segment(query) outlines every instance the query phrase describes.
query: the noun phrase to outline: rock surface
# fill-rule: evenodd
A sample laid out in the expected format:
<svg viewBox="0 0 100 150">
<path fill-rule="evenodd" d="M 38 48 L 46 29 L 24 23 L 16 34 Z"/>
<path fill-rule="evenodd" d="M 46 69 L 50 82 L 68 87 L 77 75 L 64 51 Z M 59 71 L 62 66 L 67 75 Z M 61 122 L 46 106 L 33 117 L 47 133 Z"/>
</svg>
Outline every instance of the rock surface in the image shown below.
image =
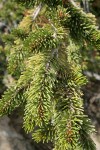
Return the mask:
<svg viewBox="0 0 100 150">
<path fill-rule="evenodd" d="M 10 119 L 8 117 L 4 117 L 0 119 L 0 150 L 35 150 L 33 146 L 32 147 L 28 140 L 25 139 L 21 134 L 17 133 L 13 127 L 8 123 L 10 123 Z"/>
<path fill-rule="evenodd" d="M 38 144 L 32 140 L 31 135 L 29 135 L 25 134 L 25 133 L 22 128 L 22 116 L 18 116 L 16 112 L 15 113 L 14 111 L 15 115 L 10 116 L 10 118 L 6 116 L 1 118 L 0 119 L 0 150 L 52 150 L 52 146 L 51 142 L 50 144 L 44 143 L 46 144 L 40 143 Z"/>
<path fill-rule="evenodd" d="M 92 138 L 94 141 L 96 145 L 97 150 L 100 150 L 100 81 L 96 81 L 98 82 L 89 82 L 83 91 L 84 91 L 84 103 L 85 113 L 88 114 L 89 117 L 92 121 L 96 129 L 96 133 L 98 134 L 93 135 Z"/>
</svg>

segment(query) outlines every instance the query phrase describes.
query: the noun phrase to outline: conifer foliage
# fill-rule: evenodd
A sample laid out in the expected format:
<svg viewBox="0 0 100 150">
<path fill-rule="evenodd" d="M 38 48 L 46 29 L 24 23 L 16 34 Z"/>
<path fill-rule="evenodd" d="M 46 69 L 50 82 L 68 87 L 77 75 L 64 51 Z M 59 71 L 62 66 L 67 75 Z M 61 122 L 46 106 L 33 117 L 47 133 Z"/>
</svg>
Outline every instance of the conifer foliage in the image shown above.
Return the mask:
<svg viewBox="0 0 100 150">
<path fill-rule="evenodd" d="M 37 142 L 47 142 L 51 141 L 54 145 L 54 150 L 94 150 L 96 149 L 95 145 L 90 136 L 91 132 L 94 131 L 90 121 L 84 112 L 82 101 L 82 95 L 81 88 L 87 81 L 82 72 L 81 57 L 82 57 L 80 48 L 86 42 L 89 46 L 91 45 L 96 48 L 100 50 L 100 33 L 97 29 L 94 24 L 86 14 L 71 0 L 14 0 L 29 9 L 17 28 L 12 31 L 11 35 L 5 35 L 5 39 L 7 43 L 6 49 L 8 52 L 8 69 L 10 73 L 15 77 L 15 83 L 5 92 L 0 101 L 0 115 L 10 114 L 14 109 L 20 106 L 24 106 L 24 110 L 23 127 L 27 133 L 32 133 L 33 139 Z"/>
</svg>

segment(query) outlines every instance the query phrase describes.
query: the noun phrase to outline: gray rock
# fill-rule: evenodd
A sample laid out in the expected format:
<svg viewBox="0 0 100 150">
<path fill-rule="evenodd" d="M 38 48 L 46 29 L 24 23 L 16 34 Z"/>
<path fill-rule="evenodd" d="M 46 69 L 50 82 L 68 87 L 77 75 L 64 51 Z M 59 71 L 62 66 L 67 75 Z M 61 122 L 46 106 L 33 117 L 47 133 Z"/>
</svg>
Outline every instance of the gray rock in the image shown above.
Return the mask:
<svg viewBox="0 0 100 150">
<path fill-rule="evenodd" d="M 0 150 L 35 150 L 33 146 L 30 146 L 32 145 L 28 142 L 29 141 L 25 139 L 21 134 L 17 133 L 13 127 L 9 124 L 10 120 L 6 115 L 5 117 L 1 118 L 0 121 Z"/>
</svg>

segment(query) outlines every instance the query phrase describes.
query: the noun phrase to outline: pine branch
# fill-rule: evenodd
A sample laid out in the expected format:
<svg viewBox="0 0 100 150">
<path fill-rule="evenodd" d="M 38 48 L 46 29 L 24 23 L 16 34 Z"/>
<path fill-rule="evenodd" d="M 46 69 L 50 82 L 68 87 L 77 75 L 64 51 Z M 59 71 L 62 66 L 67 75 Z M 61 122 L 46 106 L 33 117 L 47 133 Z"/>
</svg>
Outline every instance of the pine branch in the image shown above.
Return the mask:
<svg viewBox="0 0 100 150">
<path fill-rule="evenodd" d="M 25 99 L 23 95 L 24 89 L 22 87 L 18 88 L 15 87 L 17 86 L 13 86 L 9 88 L 4 94 L 2 98 L 2 100 L 0 100 L 0 116 L 7 115 L 5 114 L 10 114 L 14 109 L 19 107 L 21 104 L 25 102 Z"/>
<path fill-rule="evenodd" d="M 59 37 L 55 38 L 53 36 L 54 32 L 53 34 L 54 31 L 50 30 L 50 28 L 46 28 L 42 29 L 41 28 L 37 30 L 32 32 L 32 34 L 31 32 L 26 40 L 25 39 L 24 46 L 26 51 L 34 52 L 38 52 L 42 50 L 43 48 L 44 50 L 47 49 L 49 50 L 54 48 L 57 47 L 57 42 L 58 44 Z M 29 48 L 30 46 L 30 50 Z"/>
<path fill-rule="evenodd" d="M 50 57 L 46 56 L 45 55 L 45 54 L 40 53 L 35 55 L 29 59 L 29 65 L 34 67 L 32 75 L 34 77 L 29 87 L 25 93 L 27 101 L 27 103 L 25 109 L 24 126 L 25 130 L 28 132 L 29 132 L 33 131 L 35 126 L 40 126 L 40 127 L 44 126 L 45 127 L 47 125 L 51 118 L 52 112 L 52 105 L 53 91 L 53 87 L 55 79 L 55 71 L 50 67 L 47 71 L 46 65 L 49 60 L 47 59 Z"/>
<path fill-rule="evenodd" d="M 42 128 L 35 129 L 34 133 L 32 135 L 33 138 L 37 143 L 42 141 L 43 143 L 46 142 L 47 142 L 47 143 L 51 141 L 52 142 L 54 142 L 55 131 L 55 127 L 53 126 L 52 122 L 50 122 L 45 126 L 40 127 Z"/>
<path fill-rule="evenodd" d="M 57 7 L 57 6 L 62 4 L 62 0 L 13 0 L 21 4 L 27 6 L 25 7 L 30 7 L 35 4 L 37 3 L 41 3 L 41 2 L 49 6 L 50 7 Z"/>
<path fill-rule="evenodd" d="M 28 57 L 34 55 L 32 54 L 37 53 L 42 51 L 46 51 L 50 52 L 52 49 L 56 49 L 58 43 L 60 39 L 59 40 L 59 36 L 58 35 L 55 39 L 54 35 L 53 30 L 49 30 L 49 28 L 43 28 L 45 29 L 41 29 L 35 30 L 31 33 L 25 38 L 25 34 L 24 36 L 22 31 L 20 34 L 21 29 L 16 32 L 18 33 L 17 36 L 19 35 L 19 39 L 15 40 L 14 42 L 14 46 L 11 48 L 9 49 L 11 50 L 10 53 L 10 57 L 8 59 L 9 64 L 8 69 L 10 74 L 11 73 L 12 75 L 16 75 L 17 79 L 19 77 L 21 72 L 24 70 L 25 64 L 26 61 Z M 24 37 L 24 42 L 23 40 Z M 16 36 L 16 33 L 15 34 Z"/>
<path fill-rule="evenodd" d="M 76 42 L 77 40 L 79 44 L 80 43 L 80 39 L 82 44 L 82 41 L 84 44 L 84 40 L 89 44 L 96 48 L 98 50 L 100 50 L 100 31 L 96 29 L 98 28 L 93 24 L 93 23 L 91 19 L 92 18 L 88 18 L 90 17 L 85 13 L 77 6 L 76 5 L 73 1 L 74 0 L 66 0 L 64 4 L 64 8 L 66 8 L 66 13 L 68 13 L 67 17 L 69 15 L 68 20 L 67 18 L 63 21 L 64 20 L 61 20 L 62 24 L 65 28 L 69 28 L 71 36 Z"/>
<path fill-rule="evenodd" d="M 79 141 L 82 148 L 88 150 L 96 150 L 96 146 L 94 142 L 91 138 L 90 136 L 93 131 L 93 126 L 91 125 L 91 121 L 86 117 L 83 118 L 83 124 L 82 122 L 81 128 L 79 132 L 80 138 L 79 136 Z"/>
<path fill-rule="evenodd" d="M 34 5 L 36 1 L 34 0 L 12 0 L 18 3 L 27 7 L 34 6 Z"/>
<path fill-rule="evenodd" d="M 91 139 L 89 134 L 90 134 L 93 128 L 90 124 L 90 120 L 84 114 L 82 99 L 82 95 L 81 88 L 87 82 L 86 78 L 82 74 L 82 69 L 80 63 L 81 56 L 80 45 L 83 44 L 84 40 L 91 45 L 93 45 L 97 48 L 100 48 L 100 37 L 99 32 L 92 23 L 85 13 L 81 12 L 83 11 L 75 5 L 72 0 L 50 0 L 52 1 L 46 0 L 15 0 L 18 2 L 27 5 L 30 7 L 36 6 L 34 10 L 30 10 L 28 15 L 24 17 L 22 21 L 19 25 L 17 29 L 13 30 L 11 39 L 12 45 L 11 51 L 9 57 L 9 69 L 13 75 L 17 78 L 16 85 L 15 84 L 5 93 L 0 102 L 0 115 L 5 115 L 3 114 L 9 113 L 21 105 L 25 106 L 24 113 L 24 127 L 25 131 L 32 134 L 33 139 L 38 142 L 42 141 L 45 142 L 52 141 L 54 144 L 54 150 L 70 150 L 80 148 L 88 150 L 95 150 L 95 145 Z M 79 43 L 81 40 L 81 44 Z"/>
<path fill-rule="evenodd" d="M 80 140 L 80 144 L 79 141 L 79 137 L 81 136 L 80 132 L 84 125 L 87 129 L 84 135 L 84 136 L 88 135 L 89 138 L 89 126 L 92 131 L 92 126 L 90 126 L 90 122 L 86 116 L 87 122 L 84 122 L 84 115 L 83 111 L 82 102 L 81 96 L 82 94 L 80 90 L 80 86 L 81 86 L 86 82 L 81 72 L 81 66 L 78 64 L 77 64 L 79 60 L 79 52 L 77 48 L 77 46 L 75 50 L 75 46 L 70 40 L 70 46 L 68 46 L 66 52 L 61 51 L 61 55 L 60 53 L 58 60 L 61 61 L 57 63 L 61 65 L 62 53 L 64 53 L 64 58 L 66 54 L 67 59 L 63 59 L 67 61 L 65 62 L 63 67 L 65 68 L 65 64 L 67 64 L 66 69 L 68 70 L 65 72 L 64 73 L 63 68 L 61 69 L 58 75 L 58 81 L 56 85 L 55 92 L 56 105 L 55 107 L 56 111 L 55 122 L 54 121 L 55 129 L 55 133 L 56 137 L 54 141 L 55 141 L 55 146 L 54 150 L 58 150 L 75 149 L 81 145 L 82 148 L 84 148 L 84 146 L 85 145 L 85 149 L 88 150 L 92 145 L 94 150 L 95 149 L 95 145 L 91 139 L 88 141 L 87 145 L 83 144 Z"/>
<path fill-rule="evenodd" d="M 24 64 L 23 61 L 24 63 L 25 53 L 23 51 L 23 44 L 21 40 L 20 39 L 15 41 L 15 45 L 11 48 L 10 47 L 11 52 L 10 50 L 10 56 L 8 56 L 8 60 L 9 64 L 8 69 L 9 73 L 13 75 L 17 75 L 16 76 L 18 79 L 22 70 L 23 72 L 24 68 Z M 19 44 L 20 42 L 20 46 Z"/>
</svg>

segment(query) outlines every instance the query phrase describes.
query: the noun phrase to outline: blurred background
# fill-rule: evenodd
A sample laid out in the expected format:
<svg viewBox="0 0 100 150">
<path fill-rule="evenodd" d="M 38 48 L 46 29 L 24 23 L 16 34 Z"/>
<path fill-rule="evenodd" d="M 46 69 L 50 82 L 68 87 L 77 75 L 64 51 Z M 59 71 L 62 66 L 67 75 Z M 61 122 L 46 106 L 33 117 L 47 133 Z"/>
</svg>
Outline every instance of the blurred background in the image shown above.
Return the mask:
<svg viewBox="0 0 100 150">
<path fill-rule="evenodd" d="M 87 55 L 87 58 L 82 62 L 88 64 L 86 69 L 82 71 L 84 75 L 86 75 L 89 81 L 86 86 L 82 87 L 82 88 L 84 95 L 83 97 L 84 101 L 84 108 L 85 112 L 89 117 L 92 121 L 93 125 L 95 125 L 96 131 L 97 131 L 95 135 L 91 135 L 95 142 L 97 146 L 97 150 L 100 150 L 100 55 L 99 57 L 97 50 L 96 52 L 91 47 L 87 52 L 83 47 L 82 51 L 82 55 Z M 48 144 L 36 143 L 31 139 L 31 135 L 27 135 L 24 131 L 22 127 L 23 118 L 21 113 L 21 108 L 18 109 L 14 111 L 12 115 L 8 116 L 3 116 L 5 117 L 0 118 L 0 150 L 51 150 L 52 148 L 52 144 L 50 143 Z M 6 34 L 10 34 L 10 33 L 12 29 L 17 27 L 18 24 L 26 13 L 27 9 L 21 6 L 14 2 L 11 2 L 11 0 L 0 0 L 0 98 L 8 86 L 13 82 L 13 79 L 9 73 L 8 75 L 7 68 L 7 60 L 5 47 L 5 43 L 3 40 L 3 36 Z M 90 0 L 88 3 L 88 0 L 82 0 L 78 3 L 89 16 L 94 19 L 94 14 L 96 18 L 96 20 L 97 28 L 100 29 L 100 0 Z"/>
</svg>

